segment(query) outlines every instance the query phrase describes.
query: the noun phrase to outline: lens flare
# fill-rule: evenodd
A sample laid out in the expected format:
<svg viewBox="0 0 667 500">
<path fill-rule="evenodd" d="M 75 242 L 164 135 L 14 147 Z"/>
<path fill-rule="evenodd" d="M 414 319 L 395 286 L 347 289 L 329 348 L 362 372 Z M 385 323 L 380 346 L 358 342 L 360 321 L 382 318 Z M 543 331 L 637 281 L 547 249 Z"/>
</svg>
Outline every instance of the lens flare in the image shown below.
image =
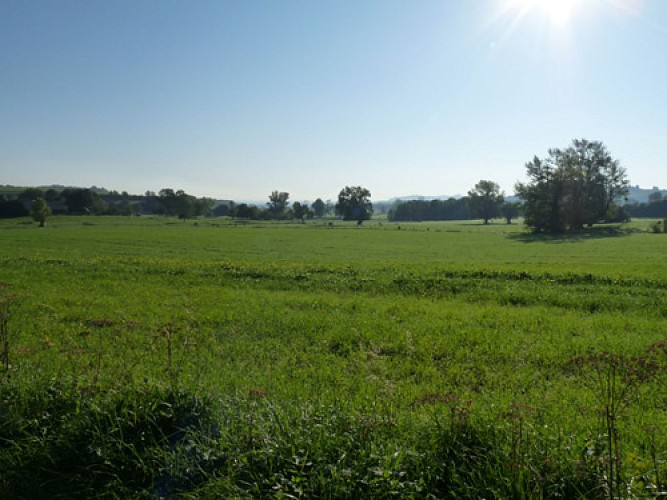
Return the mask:
<svg viewBox="0 0 667 500">
<path fill-rule="evenodd" d="M 521 15 L 536 14 L 546 18 L 549 22 L 556 26 L 563 26 L 569 24 L 580 12 L 584 4 L 584 0 L 507 0 L 506 7 L 509 10 L 513 10 L 517 12 Z"/>
</svg>

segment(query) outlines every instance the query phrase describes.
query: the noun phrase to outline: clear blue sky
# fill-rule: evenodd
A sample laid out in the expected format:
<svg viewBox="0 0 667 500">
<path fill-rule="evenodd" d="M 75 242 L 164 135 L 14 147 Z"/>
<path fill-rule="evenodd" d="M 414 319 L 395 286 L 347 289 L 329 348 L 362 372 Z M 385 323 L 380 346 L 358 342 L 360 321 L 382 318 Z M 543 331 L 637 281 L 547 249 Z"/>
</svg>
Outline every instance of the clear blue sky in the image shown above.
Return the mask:
<svg viewBox="0 0 667 500">
<path fill-rule="evenodd" d="M 602 141 L 627 170 L 632 185 L 667 187 L 667 0 L 455 0 L 271 1 L 1 0 L 0 5 L 0 184 L 101 186 L 136 193 L 168 187 L 214 198 L 264 200 L 273 189 L 290 192 L 292 200 L 333 199 L 344 185 L 364 185 L 376 200 L 405 195 L 465 194 L 479 179 L 495 180 L 509 194 L 517 180 L 524 180 L 524 163 L 578 137 Z"/>
</svg>

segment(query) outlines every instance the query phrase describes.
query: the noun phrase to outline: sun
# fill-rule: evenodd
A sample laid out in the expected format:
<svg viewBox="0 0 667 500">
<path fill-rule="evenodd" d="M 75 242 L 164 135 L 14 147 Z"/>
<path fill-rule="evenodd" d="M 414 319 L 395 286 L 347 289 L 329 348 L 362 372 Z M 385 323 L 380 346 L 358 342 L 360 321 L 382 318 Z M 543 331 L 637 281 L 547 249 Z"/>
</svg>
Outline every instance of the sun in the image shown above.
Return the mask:
<svg viewBox="0 0 667 500">
<path fill-rule="evenodd" d="M 533 3 L 536 3 L 538 8 L 541 8 L 547 17 L 553 24 L 560 25 L 568 24 L 578 15 L 582 5 L 581 0 L 533 0 Z"/>
<path fill-rule="evenodd" d="M 585 0 L 507 0 L 506 7 L 510 10 L 515 10 L 522 16 L 536 14 L 544 18 L 551 24 L 557 27 L 563 27 L 569 25 L 581 12 Z"/>
</svg>

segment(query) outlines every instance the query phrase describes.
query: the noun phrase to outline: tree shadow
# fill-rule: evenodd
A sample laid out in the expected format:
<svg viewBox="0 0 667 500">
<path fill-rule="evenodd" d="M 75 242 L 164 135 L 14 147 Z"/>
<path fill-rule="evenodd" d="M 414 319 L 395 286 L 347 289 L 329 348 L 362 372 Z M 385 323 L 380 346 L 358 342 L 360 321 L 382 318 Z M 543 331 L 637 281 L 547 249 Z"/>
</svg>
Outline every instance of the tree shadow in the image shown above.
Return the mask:
<svg viewBox="0 0 667 500">
<path fill-rule="evenodd" d="M 604 226 L 600 227 L 585 228 L 584 230 L 574 233 L 560 233 L 556 234 L 527 232 L 517 233 L 511 233 L 507 235 L 509 239 L 526 243 L 552 243 L 556 244 L 581 242 L 594 239 L 601 239 L 623 237 L 629 236 L 630 234 L 638 232 L 638 229 L 619 226 Z"/>
</svg>

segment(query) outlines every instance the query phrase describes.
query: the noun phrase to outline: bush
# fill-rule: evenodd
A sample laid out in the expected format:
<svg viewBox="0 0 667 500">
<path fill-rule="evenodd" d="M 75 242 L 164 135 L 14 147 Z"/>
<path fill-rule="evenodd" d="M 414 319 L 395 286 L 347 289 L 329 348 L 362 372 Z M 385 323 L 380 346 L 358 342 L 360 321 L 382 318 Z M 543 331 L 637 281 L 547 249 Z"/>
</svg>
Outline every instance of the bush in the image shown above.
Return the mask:
<svg viewBox="0 0 667 500">
<path fill-rule="evenodd" d="M 657 221 L 659 222 L 652 223 L 649 227 L 649 231 L 653 233 L 661 233 L 665 232 L 665 226 L 663 221 Z"/>
</svg>

